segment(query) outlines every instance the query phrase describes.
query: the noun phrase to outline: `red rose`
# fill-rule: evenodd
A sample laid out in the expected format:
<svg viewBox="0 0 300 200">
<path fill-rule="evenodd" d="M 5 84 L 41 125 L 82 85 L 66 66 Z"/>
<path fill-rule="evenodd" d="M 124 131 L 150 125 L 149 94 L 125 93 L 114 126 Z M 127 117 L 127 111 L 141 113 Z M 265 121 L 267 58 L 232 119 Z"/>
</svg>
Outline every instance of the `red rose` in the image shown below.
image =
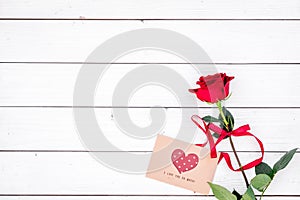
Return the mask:
<svg viewBox="0 0 300 200">
<path fill-rule="evenodd" d="M 229 94 L 229 87 L 230 81 L 235 78 L 233 77 L 227 76 L 226 73 L 217 73 L 217 74 L 205 76 L 201 76 L 199 80 L 196 84 L 200 85 L 200 88 L 196 89 L 189 89 L 189 91 L 196 94 L 198 99 L 202 101 L 208 102 L 211 103 L 215 103 L 221 100 L 224 100 Z"/>
</svg>

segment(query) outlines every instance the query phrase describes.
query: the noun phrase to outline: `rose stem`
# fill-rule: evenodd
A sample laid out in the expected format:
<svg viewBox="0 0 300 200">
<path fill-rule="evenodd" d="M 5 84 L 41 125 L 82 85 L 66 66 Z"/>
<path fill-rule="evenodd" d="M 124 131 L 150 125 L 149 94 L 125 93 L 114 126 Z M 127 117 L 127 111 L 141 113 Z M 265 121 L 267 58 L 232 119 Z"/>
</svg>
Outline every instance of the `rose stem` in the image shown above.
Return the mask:
<svg viewBox="0 0 300 200">
<path fill-rule="evenodd" d="M 271 182 L 270 181 L 264 189 L 259 199 L 260 200 L 261 200 L 264 195 L 265 192 L 269 186 Z"/>
<path fill-rule="evenodd" d="M 246 175 L 244 169 L 243 171 L 242 165 L 236 151 L 233 141 L 231 136 L 229 136 L 230 143 L 234 154 L 240 168 L 242 174 L 246 184 L 247 189 L 249 186 L 249 182 Z M 223 112 L 222 106 L 220 101 L 215 104 L 218 106 L 218 107 L 220 114 L 221 115 L 226 126 L 227 131 L 228 131 L 228 127 L 229 123 L 227 121 Z"/>
</svg>

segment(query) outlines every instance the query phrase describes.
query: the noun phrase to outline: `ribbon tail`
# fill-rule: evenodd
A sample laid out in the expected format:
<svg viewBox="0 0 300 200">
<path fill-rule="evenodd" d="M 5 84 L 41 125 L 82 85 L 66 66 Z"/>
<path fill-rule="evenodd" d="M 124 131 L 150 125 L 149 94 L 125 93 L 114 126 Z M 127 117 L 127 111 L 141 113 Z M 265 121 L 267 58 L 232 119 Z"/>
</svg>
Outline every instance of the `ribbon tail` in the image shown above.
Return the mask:
<svg viewBox="0 0 300 200">
<path fill-rule="evenodd" d="M 214 140 L 208 127 L 202 119 L 203 118 L 201 118 L 197 115 L 193 115 L 191 118 L 191 119 L 205 134 L 207 138 L 207 141 L 204 143 L 200 144 L 196 144 L 196 146 L 198 146 L 203 147 L 207 145 L 208 142 L 210 146 L 210 152 L 211 158 L 216 158 L 217 156 L 216 148 L 214 147 L 216 146 L 214 142 Z M 203 123 L 204 127 L 203 127 L 196 121 L 198 120 L 199 120 Z"/>
<path fill-rule="evenodd" d="M 257 137 L 252 134 L 248 132 L 246 132 L 242 134 L 232 135 L 237 137 L 242 136 L 251 136 L 255 138 L 259 145 L 261 150 L 261 157 L 253 161 L 248 163 L 249 164 L 244 165 L 237 169 L 234 169 L 232 165 L 231 159 L 228 153 L 222 152 L 221 153 L 220 158 L 218 163 L 224 158 L 228 166 L 232 171 L 236 171 L 247 170 L 252 168 L 256 166 L 262 162 L 264 155 L 264 149 L 263 144 Z"/>
</svg>

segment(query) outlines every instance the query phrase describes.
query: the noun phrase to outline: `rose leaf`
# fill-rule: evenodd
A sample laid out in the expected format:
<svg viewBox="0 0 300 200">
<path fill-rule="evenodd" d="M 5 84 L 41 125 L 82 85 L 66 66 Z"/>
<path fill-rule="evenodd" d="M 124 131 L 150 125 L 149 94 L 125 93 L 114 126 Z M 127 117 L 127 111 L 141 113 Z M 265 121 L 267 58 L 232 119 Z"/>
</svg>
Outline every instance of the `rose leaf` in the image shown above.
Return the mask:
<svg viewBox="0 0 300 200">
<path fill-rule="evenodd" d="M 274 172 L 273 170 L 267 163 L 261 162 L 260 164 L 255 167 L 255 171 L 256 175 L 261 174 L 267 174 L 272 180 L 274 176 Z"/>
<path fill-rule="evenodd" d="M 258 174 L 260 175 L 256 175 L 251 181 L 251 185 L 256 189 L 261 192 L 263 192 L 264 189 L 270 184 L 271 180 L 271 179 L 268 175 L 264 174 Z"/>
<path fill-rule="evenodd" d="M 209 184 L 211 188 L 213 193 L 217 199 L 222 200 L 237 200 L 237 197 L 234 195 L 229 191 L 225 188 L 219 185 L 208 182 L 208 184 Z"/>
<path fill-rule="evenodd" d="M 277 161 L 273 167 L 274 174 L 275 174 L 280 170 L 284 169 L 289 163 L 293 157 L 296 152 L 298 148 L 294 148 L 296 149 L 293 149 L 289 151 L 284 155 L 281 157 L 279 161 Z"/>
</svg>

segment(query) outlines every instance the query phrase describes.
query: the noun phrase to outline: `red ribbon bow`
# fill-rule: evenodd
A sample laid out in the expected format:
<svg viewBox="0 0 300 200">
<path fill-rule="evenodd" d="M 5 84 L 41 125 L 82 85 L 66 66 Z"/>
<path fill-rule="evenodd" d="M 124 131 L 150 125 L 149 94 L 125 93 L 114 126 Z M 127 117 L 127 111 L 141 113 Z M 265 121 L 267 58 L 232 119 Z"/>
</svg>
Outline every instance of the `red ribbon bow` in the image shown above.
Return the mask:
<svg viewBox="0 0 300 200">
<path fill-rule="evenodd" d="M 250 136 L 255 138 L 259 145 L 261 150 L 261 157 L 237 169 L 234 169 L 231 162 L 231 159 L 228 153 L 224 152 L 220 152 L 220 157 L 218 163 L 224 158 L 228 166 L 231 170 L 236 171 L 246 170 L 254 167 L 262 162 L 264 154 L 264 150 L 263 143 L 255 136 L 249 132 L 250 128 L 249 124 L 240 127 L 232 131 L 228 132 L 215 125 L 211 123 L 207 125 L 199 116 L 195 115 L 194 114 L 191 118 L 191 119 L 205 134 L 207 138 L 206 142 L 202 144 L 197 144 L 195 145 L 203 147 L 209 142 L 211 152 L 210 153 L 212 158 L 216 158 L 217 157 L 216 146 L 226 137 L 233 136 L 237 137 L 244 136 Z M 210 131 L 211 130 L 215 132 L 215 133 L 219 134 L 219 138 L 215 143 Z M 199 120 L 203 123 L 204 128 L 196 121 Z"/>
</svg>

